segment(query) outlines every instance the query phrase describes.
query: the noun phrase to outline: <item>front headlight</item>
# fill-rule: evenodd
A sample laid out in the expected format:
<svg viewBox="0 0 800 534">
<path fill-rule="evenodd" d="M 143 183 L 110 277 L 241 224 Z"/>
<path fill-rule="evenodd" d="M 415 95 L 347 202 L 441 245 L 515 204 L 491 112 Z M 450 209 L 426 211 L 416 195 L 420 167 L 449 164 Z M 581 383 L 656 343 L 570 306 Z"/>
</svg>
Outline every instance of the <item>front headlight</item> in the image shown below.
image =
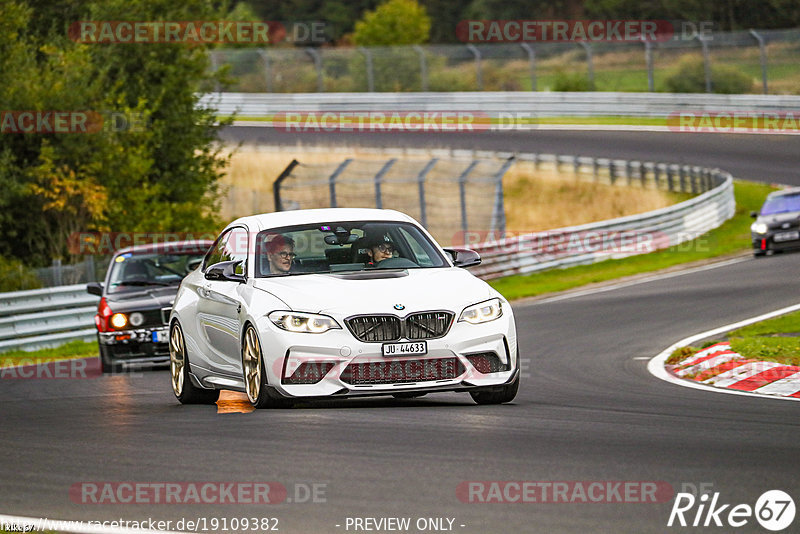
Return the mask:
<svg viewBox="0 0 800 534">
<path fill-rule="evenodd" d="M 339 325 L 333 318 L 323 315 L 299 312 L 283 311 L 274 311 L 267 316 L 274 324 L 280 328 L 291 332 L 312 333 L 322 333 L 332 329 L 342 329 Z"/>
<path fill-rule="evenodd" d="M 765 223 L 761 222 L 754 222 L 751 226 L 751 232 L 759 234 L 763 234 L 767 233 L 768 229 L 768 227 Z"/>
<path fill-rule="evenodd" d="M 473 324 L 478 324 L 488 322 L 497 319 L 502 316 L 502 305 L 500 299 L 495 298 L 490 300 L 469 306 L 463 310 L 459 318 L 459 322 L 464 321 Z"/>
</svg>

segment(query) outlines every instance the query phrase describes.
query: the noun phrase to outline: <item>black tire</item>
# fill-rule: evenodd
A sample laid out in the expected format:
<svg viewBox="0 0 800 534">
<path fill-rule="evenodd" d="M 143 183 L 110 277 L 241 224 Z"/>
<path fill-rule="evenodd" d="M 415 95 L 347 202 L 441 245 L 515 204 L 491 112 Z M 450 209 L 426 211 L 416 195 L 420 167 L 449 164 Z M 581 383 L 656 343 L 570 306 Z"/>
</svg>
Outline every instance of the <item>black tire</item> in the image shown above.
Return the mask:
<svg viewBox="0 0 800 534">
<path fill-rule="evenodd" d="M 766 255 L 766 251 L 755 251 L 752 255 L 756 258 L 760 258 L 765 256 Z"/>
<path fill-rule="evenodd" d="M 122 370 L 122 364 L 113 358 L 110 349 L 100 346 L 100 355 L 101 369 L 103 374 L 119 374 Z"/>
<path fill-rule="evenodd" d="M 520 375 L 518 373 L 513 382 L 507 384 L 496 390 L 490 391 L 481 391 L 469 392 L 472 398 L 478 405 L 484 405 L 501 404 L 511 402 L 515 397 L 518 391 Z"/>
<path fill-rule="evenodd" d="M 174 322 L 170 330 L 170 374 L 173 392 L 181 404 L 216 404 L 221 391 L 214 389 L 202 389 L 193 384 L 189 375 L 190 367 L 185 347 L 185 342 L 181 327 L 178 322 Z"/>
<path fill-rule="evenodd" d="M 404 393 L 398 393 L 392 394 L 392 397 L 399 399 L 410 399 L 419 398 L 424 396 L 428 393 L 420 392 L 408 392 Z"/>
<path fill-rule="evenodd" d="M 256 409 L 275 408 L 289 408 L 294 404 L 293 400 L 282 396 L 269 386 L 266 376 L 260 342 L 255 328 L 249 324 L 245 330 L 242 343 L 242 368 L 245 391 L 250 402 Z"/>
</svg>

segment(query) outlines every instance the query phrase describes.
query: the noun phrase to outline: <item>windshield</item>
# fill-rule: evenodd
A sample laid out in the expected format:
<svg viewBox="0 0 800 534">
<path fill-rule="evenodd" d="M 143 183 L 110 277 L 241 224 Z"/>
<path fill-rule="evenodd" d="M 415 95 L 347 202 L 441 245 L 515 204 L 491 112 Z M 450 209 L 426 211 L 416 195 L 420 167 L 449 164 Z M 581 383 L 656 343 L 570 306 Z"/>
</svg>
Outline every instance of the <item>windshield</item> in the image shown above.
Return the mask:
<svg viewBox="0 0 800 534">
<path fill-rule="evenodd" d="M 781 213 L 800 211 L 800 194 L 792 194 L 790 195 L 785 195 L 768 198 L 761 209 L 761 215 L 771 215 Z"/>
<path fill-rule="evenodd" d="M 443 267 L 448 265 L 436 246 L 417 226 L 408 223 L 377 221 L 358 221 L 302 225 L 261 231 L 256 238 L 255 261 L 256 277 L 356 271 L 375 269 L 407 269 Z"/>
<path fill-rule="evenodd" d="M 107 293 L 115 293 L 139 289 L 149 286 L 171 286 L 179 284 L 184 277 L 201 263 L 204 255 L 196 250 L 189 252 L 179 252 L 138 254 L 128 253 L 117 256 L 112 263 Z"/>
</svg>

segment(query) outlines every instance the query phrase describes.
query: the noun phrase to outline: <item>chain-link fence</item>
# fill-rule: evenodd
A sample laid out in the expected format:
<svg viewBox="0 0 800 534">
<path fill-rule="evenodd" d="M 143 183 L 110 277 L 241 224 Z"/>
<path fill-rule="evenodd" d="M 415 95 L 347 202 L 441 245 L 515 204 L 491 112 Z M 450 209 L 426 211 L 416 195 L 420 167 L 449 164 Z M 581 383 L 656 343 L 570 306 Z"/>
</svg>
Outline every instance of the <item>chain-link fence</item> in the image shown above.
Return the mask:
<svg viewBox="0 0 800 534">
<path fill-rule="evenodd" d="M 274 183 L 275 204 L 278 210 L 335 207 L 369 207 L 393 209 L 403 212 L 417 219 L 441 244 L 453 244 L 471 228 L 490 229 L 501 233 L 505 231 L 505 215 L 502 179 L 514 159 L 407 159 L 365 160 L 349 158 L 337 163 L 308 165 L 294 161 Z"/>
<path fill-rule="evenodd" d="M 294 93 L 315 92 L 480 91 L 528 91 L 532 90 L 575 91 L 589 90 L 610 91 L 724 92 L 759 93 L 797 93 L 800 79 L 800 30 L 751 31 L 746 32 L 712 33 L 661 42 L 578 42 L 330 48 L 220 49 L 212 52 L 212 67 L 229 65 L 235 81 L 228 91 Z"/>
</svg>

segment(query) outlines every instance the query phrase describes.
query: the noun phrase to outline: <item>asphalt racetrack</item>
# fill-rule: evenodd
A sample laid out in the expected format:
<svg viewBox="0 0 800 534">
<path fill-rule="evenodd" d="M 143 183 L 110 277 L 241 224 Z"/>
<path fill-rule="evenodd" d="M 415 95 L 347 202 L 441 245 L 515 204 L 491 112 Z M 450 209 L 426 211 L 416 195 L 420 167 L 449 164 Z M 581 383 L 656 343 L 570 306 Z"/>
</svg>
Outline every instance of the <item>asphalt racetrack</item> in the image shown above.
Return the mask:
<svg viewBox="0 0 800 534">
<path fill-rule="evenodd" d="M 766 490 L 779 489 L 799 498 L 800 406 L 793 402 L 737 396 L 680 387 L 654 378 L 646 370 L 647 360 L 682 337 L 797 303 L 800 292 L 800 253 L 758 259 L 745 258 L 722 265 L 566 298 L 515 304 L 524 372 L 519 395 L 511 405 L 479 407 L 465 394 L 430 395 L 418 400 L 372 399 L 311 403 L 289 410 L 219 413 L 220 406 L 180 406 L 173 397 L 165 370 L 76 380 L 0 380 L 0 510 L 2 514 L 82 520 L 205 519 L 276 518 L 280 533 L 326 533 L 369 532 L 354 527 L 354 519 L 410 518 L 412 528 L 400 532 L 457 532 L 466 534 L 599 533 L 730 532 L 731 527 L 667 527 L 675 493 L 700 486 L 718 495 L 718 505 L 754 504 Z M 516 135 L 483 144 L 479 148 L 644 157 L 647 143 L 657 153 L 645 159 L 717 165 L 741 177 L 783 182 L 800 180 L 796 167 L 800 138 L 787 136 L 732 138 L 704 136 L 709 146 L 694 146 L 686 134 L 657 135 L 640 133 L 631 138 L 607 132 L 594 135 L 532 132 L 529 139 Z M 90 504 L 71 494 L 69 489 L 86 482 L 278 482 L 287 488 L 290 501 L 277 504 Z M 595 482 L 635 481 L 668 484 L 673 492 L 657 503 L 618 502 L 496 503 L 465 502 L 459 488 L 470 481 Z M 252 139 L 268 134 L 264 129 L 237 129 L 236 137 Z M 737 532 L 765 532 L 752 516 Z M 317 502 L 305 490 L 317 484 Z M 691 524 L 698 506 L 684 515 Z"/>
</svg>

